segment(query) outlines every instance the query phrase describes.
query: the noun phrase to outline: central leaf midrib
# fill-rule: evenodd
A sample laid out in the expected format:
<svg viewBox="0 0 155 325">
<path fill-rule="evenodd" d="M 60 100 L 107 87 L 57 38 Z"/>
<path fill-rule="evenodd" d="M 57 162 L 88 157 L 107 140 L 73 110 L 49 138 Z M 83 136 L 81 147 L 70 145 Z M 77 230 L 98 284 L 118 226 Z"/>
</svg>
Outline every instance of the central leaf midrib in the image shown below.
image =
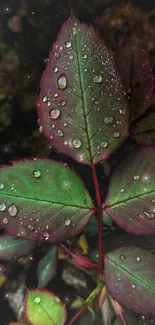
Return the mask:
<svg viewBox="0 0 155 325">
<path fill-rule="evenodd" d="M 57 325 L 57 324 L 52 317 L 41 304 L 40 306 L 41 308 L 49 318 L 51 320 L 53 320 L 51 321 L 55 324 L 53 325 Z"/>
<path fill-rule="evenodd" d="M 79 79 L 80 88 L 81 92 L 81 97 L 83 110 L 84 116 L 85 125 L 87 140 L 88 144 L 88 148 L 90 156 L 90 161 L 93 166 L 93 158 L 91 150 L 90 141 L 88 126 L 87 120 L 87 116 L 85 106 L 86 106 L 85 104 L 84 91 L 82 83 L 82 79 L 81 76 L 82 74 L 80 66 L 80 62 L 79 58 L 77 42 L 76 35 L 75 36 L 75 44 L 76 50 L 77 64 Z"/>
<path fill-rule="evenodd" d="M 115 265 L 115 267 L 119 269 L 125 273 L 131 276 L 131 277 L 144 285 L 154 293 L 155 293 L 155 292 L 154 288 L 153 290 L 151 286 L 150 288 L 149 285 L 145 283 L 145 282 L 141 280 L 142 279 L 134 275 L 133 277 L 133 274 L 131 272 L 121 266 L 116 262 L 112 260 L 108 257 L 108 259 L 111 263 L 111 264 Z"/>
<path fill-rule="evenodd" d="M 94 208 L 92 207 L 86 207 L 77 205 L 67 204 L 62 202 L 58 202 L 43 200 L 37 198 L 33 198 L 21 196 L 11 194 L 3 193 L 2 197 L 3 196 L 5 196 L 12 197 L 18 199 L 24 199 L 30 201 L 30 200 L 33 201 L 41 202 L 43 203 L 63 205 L 69 207 L 73 207 L 87 210 L 91 210 Z"/>
</svg>

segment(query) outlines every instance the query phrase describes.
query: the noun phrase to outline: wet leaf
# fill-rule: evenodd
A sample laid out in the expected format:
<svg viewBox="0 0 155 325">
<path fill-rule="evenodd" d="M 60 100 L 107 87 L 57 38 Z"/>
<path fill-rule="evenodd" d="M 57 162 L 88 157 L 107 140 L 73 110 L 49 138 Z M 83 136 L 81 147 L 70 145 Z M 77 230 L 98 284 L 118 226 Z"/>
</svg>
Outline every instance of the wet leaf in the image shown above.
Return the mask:
<svg viewBox="0 0 155 325">
<path fill-rule="evenodd" d="M 53 243 L 62 241 L 72 236 L 74 236 L 82 230 L 89 220 L 93 210 L 91 199 L 87 191 L 82 182 L 75 173 L 68 168 L 61 164 L 56 162 L 44 159 L 38 159 L 38 160 L 18 162 L 11 166 L 0 169 L 0 178 L 1 182 L 0 187 L 0 222 L 2 227 L 7 229 L 11 233 L 28 239 L 48 241 Z"/>
<path fill-rule="evenodd" d="M 10 259 L 16 258 L 24 255 L 28 255 L 30 251 L 34 248 L 35 244 L 33 242 L 24 240 L 16 239 L 12 236 L 8 235 L 5 235 L 0 237 L 0 259 L 8 261 L 10 261 Z"/>
<path fill-rule="evenodd" d="M 116 167 L 114 172 L 111 178 L 108 194 L 105 205 L 105 210 L 109 215 L 119 226 L 127 231 L 137 235 L 143 234 L 146 235 L 155 235 L 155 150 L 151 148 L 142 148 L 131 153 L 123 163 Z"/>
<path fill-rule="evenodd" d="M 149 316 L 139 315 L 137 314 L 124 308 L 123 309 L 124 315 L 128 325 L 155 325 L 155 318 L 147 317 Z M 121 322 L 120 318 L 117 318 L 115 322 L 114 321 L 114 325 L 122 325 L 122 320 Z"/>
<path fill-rule="evenodd" d="M 44 134 L 50 142 L 52 146 L 61 152 L 84 164 L 94 164 L 103 160 L 116 149 L 128 134 L 128 106 L 123 93 L 120 78 L 116 72 L 115 61 L 113 55 L 106 48 L 103 42 L 95 31 L 92 26 L 88 26 L 79 22 L 72 14 L 68 20 L 62 27 L 54 44 L 50 53 L 49 60 L 41 80 L 41 90 L 38 105 L 38 112 L 40 127 L 40 132 Z"/>
<path fill-rule="evenodd" d="M 37 274 L 38 272 L 38 287 L 41 288 L 45 286 L 53 277 L 55 275 L 57 262 L 57 246 L 53 246 L 48 252 L 40 261 L 38 267 Z"/>
<path fill-rule="evenodd" d="M 155 112 L 148 112 L 150 113 L 138 122 L 136 127 L 132 135 L 136 140 L 139 144 L 151 146 L 155 146 Z"/>
<path fill-rule="evenodd" d="M 116 63 L 118 70 L 121 74 L 126 92 L 130 99 L 131 105 L 131 120 L 133 121 L 144 113 L 150 105 L 152 98 L 154 86 L 154 78 L 150 63 L 149 56 L 142 43 L 142 42 L 133 35 L 130 38 L 120 49 L 119 53 L 116 56 Z"/>
<path fill-rule="evenodd" d="M 126 307 L 142 315 L 148 315 L 150 314 L 155 315 L 154 304 L 155 306 L 155 284 L 154 279 L 155 259 L 155 255 L 148 251 L 141 248 L 130 246 L 132 247 L 123 247 L 119 249 L 113 251 L 106 255 L 104 260 L 105 264 L 104 278 L 108 289 L 113 298 L 118 301 L 121 305 Z"/>
<path fill-rule="evenodd" d="M 33 325 L 62 325 L 65 323 L 66 317 L 66 311 L 65 307 L 62 303 L 59 298 L 55 296 L 52 292 L 40 290 L 28 290 L 28 292 L 26 302 L 26 313 L 29 320 Z"/>
</svg>

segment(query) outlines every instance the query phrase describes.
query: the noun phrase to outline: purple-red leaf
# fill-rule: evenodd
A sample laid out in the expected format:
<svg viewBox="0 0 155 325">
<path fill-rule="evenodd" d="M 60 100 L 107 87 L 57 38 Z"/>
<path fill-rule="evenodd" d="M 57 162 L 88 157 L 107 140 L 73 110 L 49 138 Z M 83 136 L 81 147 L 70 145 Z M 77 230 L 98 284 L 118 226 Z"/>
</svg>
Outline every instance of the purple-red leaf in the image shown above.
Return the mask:
<svg viewBox="0 0 155 325">
<path fill-rule="evenodd" d="M 49 60 L 41 80 L 41 89 L 38 104 L 38 113 L 40 128 L 40 132 L 44 134 L 50 142 L 52 146 L 60 152 L 70 156 L 79 162 L 91 165 L 99 162 L 104 159 L 115 150 L 128 134 L 128 106 L 123 94 L 121 81 L 116 72 L 115 61 L 113 55 L 109 53 L 99 36 L 92 27 L 81 23 L 72 14 L 68 20 L 62 27 L 54 44 L 50 53 Z"/>
<path fill-rule="evenodd" d="M 152 98 L 154 86 L 154 78 L 150 63 L 149 56 L 142 43 L 142 42 L 133 35 L 130 38 L 120 49 L 118 54 L 116 56 L 116 65 L 122 77 L 125 90 L 128 95 L 130 99 L 131 107 L 131 119 L 132 121 L 141 116 L 147 109 L 150 105 Z"/>
<path fill-rule="evenodd" d="M 54 243 L 59 242 L 74 236 L 82 230 L 88 222 L 94 210 L 92 202 L 89 193 L 80 179 L 72 170 L 60 163 L 44 159 L 36 159 L 31 161 L 27 160 L 17 162 L 12 166 L 8 166 L 0 169 L 0 225 L 14 235 L 36 241 L 36 240 L 47 241 Z"/>
<path fill-rule="evenodd" d="M 113 251 L 105 255 L 104 263 L 105 261 L 104 277 L 108 290 L 114 299 L 118 301 L 122 305 L 142 315 L 155 315 L 155 283 L 154 279 L 155 261 L 155 255 L 147 250 L 140 248 L 130 246 L 132 247 L 123 247 L 119 249 Z"/>
<path fill-rule="evenodd" d="M 115 222 L 121 227 L 127 231 L 138 235 L 142 234 L 147 235 L 155 235 L 155 150 L 151 148 L 144 148 L 135 151 L 129 155 L 125 161 L 115 168 L 115 170 L 111 178 L 111 181 L 109 187 L 108 195 L 106 200 L 104 209 Z"/>
<path fill-rule="evenodd" d="M 13 237 L 9 235 L 5 235 L 0 237 L 0 259 L 4 260 L 9 261 L 14 258 L 16 258 L 24 255 L 28 255 L 32 249 L 33 249 L 35 244 L 33 242 L 25 240 L 16 239 Z"/>
<path fill-rule="evenodd" d="M 149 114 L 140 120 L 132 133 L 132 137 L 134 137 L 139 144 L 150 146 L 155 146 L 155 112 L 149 112 Z"/>
</svg>

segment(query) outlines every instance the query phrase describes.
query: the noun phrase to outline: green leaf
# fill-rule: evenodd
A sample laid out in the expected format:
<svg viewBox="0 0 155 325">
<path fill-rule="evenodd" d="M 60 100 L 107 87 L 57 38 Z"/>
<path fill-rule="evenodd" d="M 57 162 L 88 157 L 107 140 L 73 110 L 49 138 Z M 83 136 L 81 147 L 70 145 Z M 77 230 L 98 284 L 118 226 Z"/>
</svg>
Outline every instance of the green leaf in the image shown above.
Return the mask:
<svg viewBox="0 0 155 325">
<path fill-rule="evenodd" d="M 47 137 L 53 147 L 59 152 L 63 153 L 84 164 L 93 165 L 107 158 L 120 144 L 128 134 L 128 105 L 123 93 L 122 81 L 116 71 L 115 60 L 113 54 L 107 50 L 103 42 L 92 26 L 80 23 L 72 13 L 70 17 L 62 26 L 56 41 L 53 45 L 46 68 L 41 79 L 41 90 L 38 105 L 38 114 L 40 126 L 40 132 Z"/>
<path fill-rule="evenodd" d="M 82 230 L 89 220 L 93 212 L 93 207 L 91 199 L 85 187 L 76 174 L 67 167 L 62 164 L 52 161 L 44 159 L 36 159 L 32 161 L 27 160 L 15 163 L 14 165 L 0 169 L 0 178 L 1 182 L 0 187 L 0 222 L 3 228 L 5 228 L 14 235 L 17 235 L 32 240 L 43 240 L 55 243 L 66 239 L 72 236 L 74 236 Z"/>
<path fill-rule="evenodd" d="M 149 114 L 140 120 L 137 124 L 132 133 L 132 137 L 136 139 L 136 140 L 139 144 L 151 146 L 155 146 L 155 112 L 149 112 Z"/>
<path fill-rule="evenodd" d="M 66 317 L 66 311 L 65 307 L 62 303 L 59 298 L 55 296 L 52 292 L 40 290 L 28 290 L 28 292 L 26 302 L 26 313 L 29 320 L 31 324 L 36 325 L 62 325 L 65 323 Z"/>
<path fill-rule="evenodd" d="M 34 248 L 35 244 L 33 242 L 24 240 L 16 239 L 13 237 L 9 235 L 4 235 L 0 237 L 0 259 L 8 261 L 10 261 L 10 259 L 16 258 L 24 255 L 28 255 L 30 251 Z"/>
<path fill-rule="evenodd" d="M 143 148 L 135 151 L 130 154 L 123 163 L 116 167 L 114 172 L 111 178 L 108 194 L 105 205 L 105 208 L 103 208 L 109 215 L 117 224 L 128 232 L 131 232 L 137 235 L 143 234 L 146 235 L 155 235 L 155 150 L 151 148 Z"/>
<path fill-rule="evenodd" d="M 39 263 L 37 272 L 38 274 L 38 287 L 41 288 L 45 286 L 51 280 L 55 274 L 57 261 L 57 246 L 53 247 L 52 247 L 45 256 L 41 259 Z"/>
<path fill-rule="evenodd" d="M 144 249 L 132 246 L 130 247 L 123 247 L 119 249 L 113 251 L 105 255 L 104 261 L 105 263 L 104 278 L 108 289 L 113 298 L 118 301 L 121 305 L 136 312 L 142 315 L 155 315 L 155 283 L 154 279 L 155 261 L 155 255 L 148 251 Z"/>
</svg>

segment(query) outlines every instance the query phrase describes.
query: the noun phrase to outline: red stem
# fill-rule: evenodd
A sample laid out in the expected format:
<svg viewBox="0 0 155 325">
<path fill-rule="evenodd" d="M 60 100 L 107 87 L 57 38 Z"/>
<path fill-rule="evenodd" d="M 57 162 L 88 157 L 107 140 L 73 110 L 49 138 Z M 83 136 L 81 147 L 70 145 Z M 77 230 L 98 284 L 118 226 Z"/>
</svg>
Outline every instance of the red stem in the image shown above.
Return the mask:
<svg viewBox="0 0 155 325">
<path fill-rule="evenodd" d="M 103 257 L 102 259 L 103 254 L 102 241 L 102 207 L 100 193 L 98 181 L 96 171 L 96 169 L 94 165 L 92 165 L 92 174 L 95 188 L 97 204 L 98 208 L 98 253 L 99 257 L 98 266 L 98 272 L 99 278 L 101 278 L 102 272 L 102 265 Z"/>
<path fill-rule="evenodd" d="M 83 312 L 85 311 L 86 307 L 87 306 L 82 306 L 76 313 L 69 322 L 68 325 L 72 325 Z"/>
</svg>

